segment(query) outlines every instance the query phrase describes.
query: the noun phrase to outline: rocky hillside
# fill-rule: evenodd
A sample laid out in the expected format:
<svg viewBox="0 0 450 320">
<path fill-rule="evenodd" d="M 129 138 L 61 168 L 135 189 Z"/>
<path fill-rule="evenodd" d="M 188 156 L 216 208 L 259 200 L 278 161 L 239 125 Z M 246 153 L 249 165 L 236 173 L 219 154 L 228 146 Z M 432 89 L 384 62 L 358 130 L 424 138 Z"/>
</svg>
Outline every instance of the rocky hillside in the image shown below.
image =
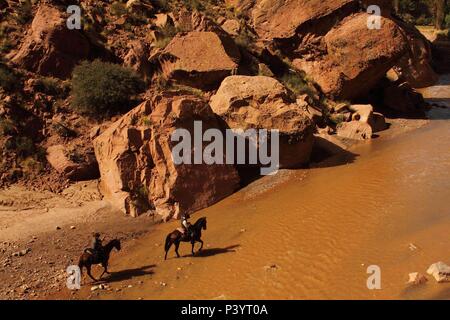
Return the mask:
<svg viewBox="0 0 450 320">
<path fill-rule="evenodd" d="M 281 168 L 291 168 L 308 164 L 313 148 L 315 134 L 327 138 L 333 135 L 346 139 L 370 139 L 373 133 L 386 128 L 383 112 L 399 115 L 420 113 L 425 106 L 423 99 L 412 88 L 428 86 L 438 79 L 433 67 L 431 44 L 413 27 L 392 14 L 390 1 L 324 0 L 133 0 L 126 1 L 26 0 L 17 1 L 7 0 L 0 3 L 0 186 L 21 183 L 34 188 L 60 191 L 74 181 L 101 178 L 102 192 L 112 203 L 134 216 L 152 209 L 165 218 L 177 217 L 180 212 L 190 212 L 206 207 L 236 191 L 253 170 L 245 166 L 223 165 L 175 165 L 172 160 L 170 135 L 174 129 L 182 128 L 192 132 L 193 121 L 202 120 L 204 132 L 207 128 L 278 129 L 281 134 Z M 366 10 L 374 1 L 383 8 L 379 29 L 368 29 L 367 22 L 371 17 Z M 81 9 L 81 29 L 68 29 L 68 5 L 78 5 Z"/>
</svg>

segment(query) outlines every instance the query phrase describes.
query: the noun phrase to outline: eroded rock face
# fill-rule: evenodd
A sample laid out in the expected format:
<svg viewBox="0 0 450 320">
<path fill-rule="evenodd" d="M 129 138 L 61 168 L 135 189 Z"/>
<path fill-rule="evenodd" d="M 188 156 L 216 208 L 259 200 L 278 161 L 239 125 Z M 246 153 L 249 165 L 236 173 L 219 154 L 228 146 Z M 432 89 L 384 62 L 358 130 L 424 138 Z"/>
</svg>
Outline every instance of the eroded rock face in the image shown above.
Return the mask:
<svg viewBox="0 0 450 320">
<path fill-rule="evenodd" d="M 66 148 L 62 145 L 55 145 L 47 148 L 47 160 L 54 169 L 59 173 L 63 175 L 69 179 L 75 181 L 80 181 L 94 179 L 98 178 L 99 174 L 98 165 L 94 156 L 95 155 L 87 155 L 87 161 L 77 162 L 73 161 L 67 154 Z"/>
<path fill-rule="evenodd" d="M 352 121 L 340 123 L 337 127 L 337 135 L 343 138 L 355 140 L 366 140 L 371 139 L 373 131 L 371 126 L 367 123 L 360 121 Z"/>
<path fill-rule="evenodd" d="M 393 67 L 398 60 L 405 52 L 407 43 L 398 26 L 391 20 L 382 17 L 381 30 L 369 30 L 367 26 L 368 14 L 362 13 L 347 17 L 342 22 L 327 33 L 322 39 L 324 51 L 313 60 L 301 58 L 294 59 L 294 65 L 298 68 L 306 71 L 320 86 L 326 95 L 334 98 L 347 99 L 354 99 L 365 95 L 383 78 L 388 70 Z"/>
<path fill-rule="evenodd" d="M 219 35 L 213 32 L 199 32 L 195 31 L 184 34 L 179 34 L 169 43 L 160 57 L 161 68 L 165 77 L 169 80 L 178 83 L 202 89 L 210 89 L 219 85 L 222 80 L 233 73 L 237 69 L 240 58 L 240 54 L 238 49 L 231 38 Z"/>
<path fill-rule="evenodd" d="M 340 11 L 346 14 L 357 11 L 358 5 L 358 1 L 352 0 L 312 0 L 308 1 L 288 0 L 281 1 L 279 0 L 255 0 L 251 14 L 255 30 L 262 39 L 270 41 L 281 39 L 288 39 L 296 36 L 302 27 L 307 28 L 312 22 L 315 24 L 316 32 L 320 30 L 322 22 L 327 24 L 326 20 L 333 20 L 334 17 L 340 15 Z M 239 6 L 246 7 L 242 2 Z"/>
<path fill-rule="evenodd" d="M 194 121 L 202 121 L 203 130 L 220 127 L 216 116 L 208 105 L 197 97 L 189 96 L 158 95 L 140 105 L 124 116 L 94 140 L 95 153 L 98 160 L 101 174 L 101 191 L 115 206 L 132 215 L 137 215 L 152 207 L 166 219 L 173 217 L 177 218 L 180 212 L 191 212 L 204 208 L 233 193 L 239 185 L 239 178 L 235 166 L 223 164 L 175 164 L 172 158 L 172 148 L 178 142 L 171 142 L 171 136 L 175 129 L 187 129 L 194 140 Z"/>
<path fill-rule="evenodd" d="M 306 163 L 309 159 L 312 147 L 314 126 L 312 122 L 304 113 L 284 86 L 280 82 L 273 78 L 262 76 L 230 76 L 223 81 L 218 91 L 210 100 L 210 105 L 214 112 L 220 116 L 231 129 L 240 129 L 244 130 L 251 129 L 278 129 L 280 133 L 280 166 L 285 168 L 294 167 Z"/>
<path fill-rule="evenodd" d="M 401 27 L 407 39 L 407 51 L 394 66 L 394 69 L 401 81 L 406 82 L 413 88 L 421 88 L 433 85 L 438 80 L 438 76 L 432 68 L 432 56 L 431 43 L 415 28 L 401 21 L 396 21 Z"/>
<path fill-rule="evenodd" d="M 293 64 L 298 69 L 303 70 L 316 81 L 329 97 L 337 99 L 352 99 L 363 97 L 386 73 L 390 68 L 394 67 L 400 78 L 414 87 L 426 86 L 435 82 L 436 76 L 431 67 L 431 52 L 429 42 L 413 27 L 399 20 L 392 15 L 392 1 L 384 0 L 367 1 L 339 0 L 312 0 L 308 1 L 286 0 L 230 0 L 230 4 L 235 6 L 249 16 L 253 27 L 261 41 L 261 45 L 272 52 L 281 51 Z M 382 26 L 380 30 L 367 28 L 370 15 L 365 12 L 370 5 L 381 6 Z"/>
<path fill-rule="evenodd" d="M 17 53 L 13 52 L 9 58 L 16 64 L 25 69 L 47 76 L 53 76 L 61 78 L 66 78 L 70 76 L 74 66 L 80 61 L 88 58 L 90 50 L 90 44 L 86 37 L 78 30 L 69 30 L 66 25 L 66 21 L 63 15 L 63 11 L 51 6 L 45 5 L 41 5 L 38 10 L 28 31 L 25 39 Z"/>
</svg>

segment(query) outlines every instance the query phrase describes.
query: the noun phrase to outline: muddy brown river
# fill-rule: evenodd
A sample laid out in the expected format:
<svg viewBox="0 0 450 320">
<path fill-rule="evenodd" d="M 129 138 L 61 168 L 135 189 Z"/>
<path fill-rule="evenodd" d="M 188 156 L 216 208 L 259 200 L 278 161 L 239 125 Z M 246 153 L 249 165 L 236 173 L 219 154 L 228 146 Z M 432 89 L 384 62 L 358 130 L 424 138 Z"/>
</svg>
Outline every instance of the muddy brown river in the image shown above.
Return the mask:
<svg viewBox="0 0 450 320">
<path fill-rule="evenodd" d="M 341 155 L 321 167 L 281 173 L 284 178 L 261 180 L 215 205 L 195 214 L 192 220 L 205 215 L 208 219 L 208 230 L 204 233 L 205 249 L 201 256 L 191 258 L 189 245 L 182 243 L 180 251 L 185 256 L 177 260 L 172 250 L 168 261 L 163 261 L 163 237 L 176 226 L 176 222 L 157 226 L 155 232 L 139 240 L 123 252 L 113 256 L 111 270 L 121 272 L 109 279 L 112 290 L 101 294 L 99 298 L 134 299 L 180 299 L 184 298 L 221 299 L 427 299 L 450 299 L 450 283 L 438 284 L 430 277 L 426 284 L 413 287 L 406 285 L 410 271 L 425 273 L 429 265 L 438 261 L 450 262 L 450 109 L 435 109 L 430 112 L 431 121 L 422 127 L 400 135 L 382 133 L 379 138 L 353 146 L 349 153 Z M 424 95 L 450 107 L 450 77 L 446 76 L 437 86 L 423 90 Z M 381 289 L 369 290 L 366 283 L 368 277 L 367 268 L 371 265 L 379 266 L 381 273 Z M 85 286 L 79 297 L 90 295 L 90 286 Z M 274 187 L 261 187 L 277 180 Z"/>
</svg>

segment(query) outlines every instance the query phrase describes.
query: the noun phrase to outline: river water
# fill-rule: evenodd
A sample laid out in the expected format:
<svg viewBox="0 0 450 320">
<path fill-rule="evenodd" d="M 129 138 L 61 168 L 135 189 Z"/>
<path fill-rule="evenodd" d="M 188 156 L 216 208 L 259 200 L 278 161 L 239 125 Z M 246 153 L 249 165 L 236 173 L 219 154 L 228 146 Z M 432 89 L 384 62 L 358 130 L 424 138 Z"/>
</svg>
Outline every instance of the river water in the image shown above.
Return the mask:
<svg viewBox="0 0 450 320">
<path fill-rule="evenodd" d="M 168 231 L 174 228 L 174 224 L 161 225 L 154 233 L 139 241 L 121 258 L 117 258 L 112 270 L 136 270 L 145 265 L 153 266 L 152 274 L 141 278 L 144 282 L 141 287 L 114 294 L 114 298 L 149 298 L 172 299 L 176 298 L 279 299 L 373 299 L 450 298 L 450 284 L 438 284 L 430 276 L 427 284 L 413 287 L 406 285 L 410 271 L 425 273 L 429 265 L 438 261 L 450 262 L 450 109 L 435 109 L 430 112 L 430 123 L 407 133 L 394 136 L 383 132 L 379 138 L 357 145 L 339 159 L 335 159 L 327 166 L 290 172 L 285 181 L 273 188 L 256 194 L 252 185 L 215 205 L 196 214 L 193 220 L 203 215 L 208 217 L 208 230 L 204 233 L 205 251 L 201 257 L 189 257 L 190 246 L 182 243 L 180 252 L 187 256 L 176 260 L 170 252 L 171 259 L 164 262 L 161 242 Z M 445 76 L 438 85 L 422 91 L 425 96 L 450 107 L 450 76 Z M 381 289 L 369 290 L 366 284 L 368 276 L 367 267 L 377 265 L 381 271 Z"/>
</svg>

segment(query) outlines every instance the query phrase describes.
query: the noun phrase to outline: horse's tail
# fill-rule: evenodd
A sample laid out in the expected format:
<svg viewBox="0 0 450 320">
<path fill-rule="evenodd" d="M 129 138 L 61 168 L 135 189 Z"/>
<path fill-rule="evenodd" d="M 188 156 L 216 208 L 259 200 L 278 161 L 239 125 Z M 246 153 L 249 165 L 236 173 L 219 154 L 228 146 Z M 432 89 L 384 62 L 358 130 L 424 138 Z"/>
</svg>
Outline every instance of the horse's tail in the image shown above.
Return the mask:
<svg viewBox="0 0 450 320">
<path fill-rule="evenodd" d="M 168 234 L 165 241 L 165 251 L 166 253 L 169 249 L 171 245 L 170 239 L 171 235 L 172 234 Z"/>
</svg>

